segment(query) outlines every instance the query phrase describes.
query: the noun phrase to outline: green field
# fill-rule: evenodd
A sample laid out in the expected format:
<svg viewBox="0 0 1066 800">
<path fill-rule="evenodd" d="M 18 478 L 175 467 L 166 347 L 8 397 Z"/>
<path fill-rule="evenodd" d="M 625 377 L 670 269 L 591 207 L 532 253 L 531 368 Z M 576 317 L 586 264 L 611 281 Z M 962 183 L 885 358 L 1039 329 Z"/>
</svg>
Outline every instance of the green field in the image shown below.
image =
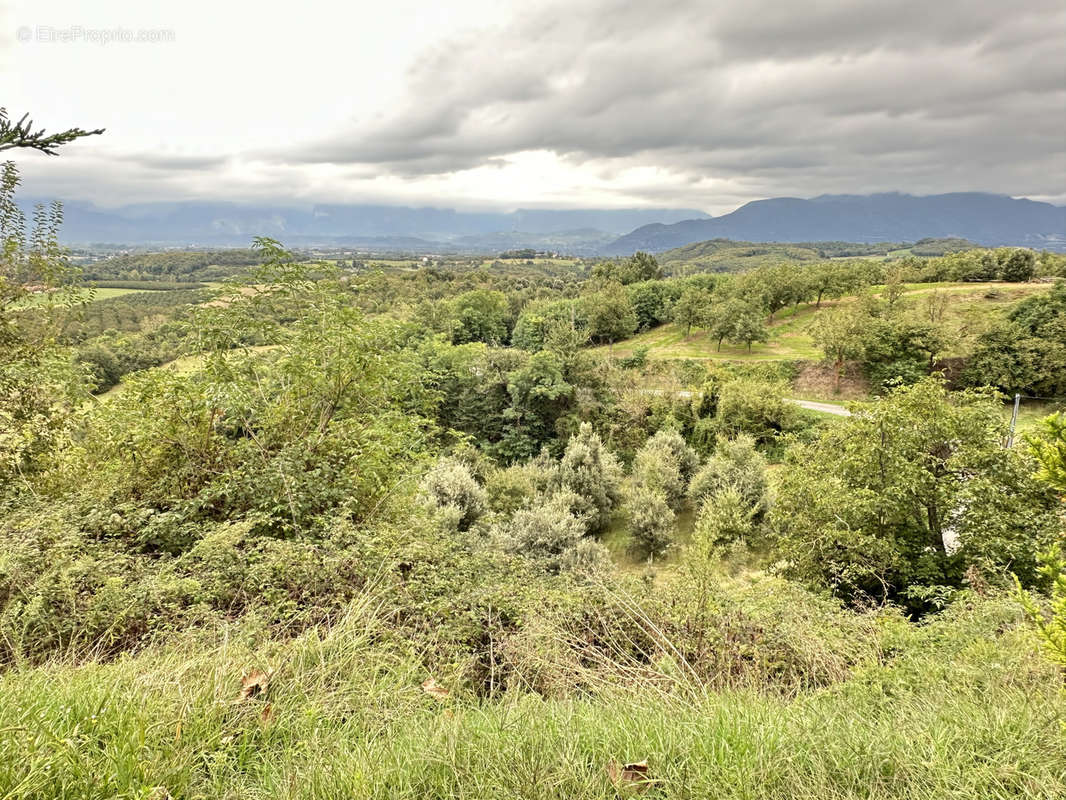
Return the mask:
<svg viewBox="0 0 1066 800">
<path fill-rule="evenodd" d="M 141 288 L 91 288 L 87 287 L 79 290 L 75 296 L 79 302 L 92 302 L 119 297 L 130 294 L 156 290 Z M 30 308 L 39 307 L 47 304 L 49 300 L 49 294 L 42 293 L 33 295 L 24 299 L 17 304 L 17 308 Z"/>
<path fill-rule="evenodd" d="M 791 360 L 813 360 L 821 357 L 806 329 L 820 309 L 808 304 L 802 304 L 797 308 L 787 308 L 777 313 L 768 327 L 769 337 L 767 343 L 753 343 L 750 352 L 746 346 L 722 343 L 721 351 L 702 329 L 694 328 L 687 334 L 680 326 L 669 323 L 617 343 L 613 347 L 603 346 L 594 349 L 604 353 L 610 351 L 617 356 L 627 356 L 642 348 L 647 348 L 649 357 L 660 359 L 706 359 L 752 361 Z M 936 291 L 951 293 L 952 299 L 944 317 L 956 333 L 960 333 L 977 319 L 1033 293 L 1050 289 L 1048 284 L 964 283 L 934 283 L 930 284 L 904 284 L 905 297 L 915 302 Z M 821 309 L 830 308 L 840 303 L 854 302 L 852 297 L 836 301 L 823 301 Z M 884 287 L 876 286 L 871 289 L 878 294 Z M 998 294 L 994 297 L 985 296 L 992 291 Z"/>
</svg>

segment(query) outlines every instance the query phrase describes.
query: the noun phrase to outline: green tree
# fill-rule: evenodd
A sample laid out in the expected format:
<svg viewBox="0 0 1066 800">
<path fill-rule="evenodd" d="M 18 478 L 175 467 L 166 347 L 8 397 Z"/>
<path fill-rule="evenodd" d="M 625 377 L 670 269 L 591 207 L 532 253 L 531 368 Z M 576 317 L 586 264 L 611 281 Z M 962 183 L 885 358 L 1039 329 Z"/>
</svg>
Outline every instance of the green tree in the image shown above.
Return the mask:
<svg viewBox="0 0 1066 800">
<path fill-rule="evenodd" d="M 688 492 L 692 505 L 697 508 L 723 492 L 734 491 L 755 521 L 761 520 L 770 508 L 770 495 L 766 459 L 757 451 L 755 439 L 748 434 L 741 434 L 732 439 L 720 438 L 711 457 L 692 479 Z"/>
<path fill-rule="evenodd" d="M 717 342 L 717 349 L 719 352 L 723 341 L 730 338 L 733 332 L 734 324 L 737 317 L 759 313 L 741 299 L 733 297 L 717 302 L 713 302 L 704 314 L 703 323 L 707 328 L 709 336 Z"/>
<path fill-rule="evenodd" d="M 637 331 L 645 331 L 660 324 L 666 319 L 666 299 L 663 285 L 661 281 L 645 281 L 638 283 L 630 284 L 627 288 L 627 293 L 637 319 Z"/>
<path fill-rule="evenodd" d="M 507 297 L 503 292 L 479 289 L 459 295 L 449 303 L 453 320 L 452 327 L 452 340 L 455 345 L 478 341 L 493 344 L 505 343 L 508 339 L 511 314 Z"/>
<path fill-rule="evenodd" d="M 637 327 L 637 318 L 624 287 L 618 283 L 610 282 L 599 291 L 585 298 L 584 306 L 588 321 L 588 327 L 591 337 L 596 340 L 612 344 L 633 334 Z"/>
<path fill-rule="evenodd" d="M 1033 464 L 1027 453 L 1002 447 L 1004 427 L 998 402 L 987 394 L 948 391 L 941 380 L 928 378 L 873 402 L 858 404 L 853 415 L 824 430 L 815 442 L 791 448 L 771 514 L 791 575 L 826 586 L 850 602 L 862 602 L 864 598 L 902 602 L 917 613 L 934 607 L 963 583 L 969 568 L 980 570 L 991 580 L 1002 579 L 1009 567 L 1028 584 L 1036 577 L 1035 553 L 1052 540 L 1058 527 L 1052 495 L 1032 478 Z"/>
<path fill-rule="evenodd" d="M 684 289 L 672 309 L 673 320 L 676 324 L 685 327 L 685 336 L 689 335 L 693 326 L 703 326 L 712 316 L 712 299 L 711 294 L 707 289 L 694 286 L 689 286 Z"/>
<path fill-rule="evenodd" d="M 635 486 L 627 495 L 625 511 L 634 545 L 639 551 L 649 555 L 662 555 L 673 542 L 675 530 L 675 515 L 666 497 L 660 492 L 644 486 Z"/>
<path fill-rule="evenodd" d="M 808 328 L 815 345 L 821 349 L 826 360 L 833 364 L 835 375 L 835 391 L 840 392 L 840 383 L 849 361 L 862 359 L 865 352 L 866 323 L 868 322 L 857 309 L 848 307 L 838 307 L 819 313 Z"/>
<path fill-rule="evenodd" d="M 647 440 L 634 456 L 631 480 L 633 485 L 661 494 L 675 511 L 680 510 L 690 481 L 699 463 L 698 455 L 689 447 L 680 434 L 672 430 L 662 430 Z"/>
<path fill-rule="evenodd" d="M 742 309 L 738 308 L 738 314 L 733 319 L 726 338 L 734 344 L 745 344 L 749 353 L 754 342 L 766 342 L 768 338 L 768 332 L 764 321 L 761 315 L 749 306 Z"/>
</svg>

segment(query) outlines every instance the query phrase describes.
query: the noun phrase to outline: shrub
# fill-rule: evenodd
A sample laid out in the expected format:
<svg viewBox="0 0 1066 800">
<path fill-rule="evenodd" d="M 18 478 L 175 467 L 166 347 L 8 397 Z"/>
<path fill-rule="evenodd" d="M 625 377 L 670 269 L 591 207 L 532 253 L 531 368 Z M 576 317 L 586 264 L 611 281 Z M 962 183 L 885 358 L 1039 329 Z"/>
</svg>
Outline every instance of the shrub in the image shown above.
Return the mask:
<svg viewBox="0 0 1066 800">
<path fill-rule="evenodd" d="M 788 392 L 787 385 L 781 382 L 752 379 L 737 379 L 725 383 L 720 391 L 715 418 L 719 432 L 730 438 L 742 433 L 750 434 L 760 446 L 768 444 L 781 434 L 795 429 L 799 421 L 799 411 L 797 406 L 784 400 Z"/>
<path fill-rule="evenodd" d="M 582 423 L 578 432 L 570 439 L 556 473 L 555 483 L 558 488 L 568 489 L 579 498 L 584 508 L 578 515 L 590 519 L 590 531 L 602 530 L 609 522 L 611 513 L 618 501 L 622 475 L 621 468 L 614 456 L 604 447 L 600 438 L 588 423 Z"/>
<path fill-rule="evenodd" d="M 743 434 L 732 440 L 719 439 L 715 453 L 694 477 L 689 487 L 689 497 L 694 507 L 699 507 L 707 500 L 725 491 L 735 491 L 757 522 L 769 510 L 769 486 L 765 459 L 756 449 L 754 440 L 750 435 Z"/>
<path fill-rule="evenodd" d="M 570 512 L 575 500 L 568 491 L 544 498 L 528 508 L 519 509 L 496 534 L 505 550 L 538 560 L 550 571 L 558 571 L 561 565 L 560 559 L 564 553 L 577 545 L 584 535 L 585 529 L 584 523 Z"/>
<path fill-rule="evenodd" d="M 486 506 L 486 494 L 465 465 L 453 459 L 441 459 L 427 474 L 420 484 L 420 490 L 423 501 L 433 509 L 453 507 L 459 510 L 458 524 L 460 530 L 466 530 L 484 513 Z"/>
<path fill-rule="evenodd" d="M 560 569 L 575 576 L 585 578 L 594 578 L 606 575 L 609 571 L 612 564 L 610 555 L 608 550 L 604 545 L 592 538 L 585 537 L 562 553 L 560 559 Z"/>
<path fill-rule="evenodd" d="M 722 547 L 738 542 L 749 544 L 752 536 L 755 532 L 754 511 L 747 499 L 736 488 L 728 487 L 716 492 L 705 499 L 700 508 L 693 534 L 693 540 L 698 550 L 707 555 Z"/>
<path fill-rule="evenodd" d="M 1050 612 L 1046 613 L 1039 603 L 1023 589 L 1021 583 L 1015 578 L 1016 589 L 1020 600 L 1041 641 L 1044 650 L 1052 661 L 1066 673 L 1066 558 L 1061 547 L 1052 547 L 1041 556 L 1041 571 L 1051 583 Z"/>
<path fill-rule="evenodd" d="M 662 493 L 643 486 L 637 486 L 630 491 L 625 508 L 631 535 L 635 546 L 639 551 L 651 555 L 662 555 L 673 542 L 675 531 L 675 516 L 666 497 Z"/>
<path fill-rule="evenodd" d="M 632 472 L 632 481 L 635 485 L 658 493 L 664 496 L 672 509 L 679 510 L 689 481 L 699 462 L 698 456 L 677 432 L 672 430 L 662 430 L 647 440 L 635 455 Z"/>
</svg>

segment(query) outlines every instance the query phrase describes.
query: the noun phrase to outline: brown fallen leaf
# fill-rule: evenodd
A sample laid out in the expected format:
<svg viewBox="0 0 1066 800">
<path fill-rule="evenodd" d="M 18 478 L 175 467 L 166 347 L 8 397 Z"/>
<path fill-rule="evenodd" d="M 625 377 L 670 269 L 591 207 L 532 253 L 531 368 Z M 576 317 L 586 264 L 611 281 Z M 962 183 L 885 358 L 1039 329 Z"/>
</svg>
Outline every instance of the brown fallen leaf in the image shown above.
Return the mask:
<svg viewBox="0 0 1066 800">
<path fill-rule="evenodd" d="M 643 793 L 656 781 L 648 776 L 648 765 L 646 760 L 622 764 L 612 759 L 605 767 L 606 772 L 612 784 L 619 789 L 627 789 L 639 793 Z"/>
<path fill-rule="evenodd" d="M 446 689 L 438 684 L 432 677 L 422 683 L 421 687 L 425 693 L 439 700 L 445 700 L 450 696 L 450 692 Z"/>
<path fill-rule="evenodd" d="M 242 678 L 242 687 L 238 698 L 238 702 L 243 702 L 258 696 L 264 694 L 270 679 L 269 674 L 259 670 L 255 670 Z"/>
<path fill-rule="evenodd" d="M 274 720 L 274 712 L 272 704 L 273 703 L 267 702 L 264 706 L 260 715 L 260 721 L 264 724 L 268 724 Z"/>
</svg>

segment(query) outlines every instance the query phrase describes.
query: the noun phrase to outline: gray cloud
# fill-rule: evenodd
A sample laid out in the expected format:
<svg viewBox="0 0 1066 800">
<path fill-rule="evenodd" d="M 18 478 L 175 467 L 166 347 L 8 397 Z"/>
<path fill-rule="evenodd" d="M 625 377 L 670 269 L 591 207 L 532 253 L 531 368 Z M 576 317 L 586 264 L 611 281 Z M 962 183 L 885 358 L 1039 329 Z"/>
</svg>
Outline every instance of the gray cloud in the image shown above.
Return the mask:
<svg viewBox="0 0 1066 800">
<path fill-rule="evenodd" d="M 488 164 L 526 150 L 549 150 L 571 162 L 610 171 L 645 165 L 664 168 L 695 187 L 704 179 L 736 181 L 738 196 L 898 189 L 920 192 L 979 189 L 1054 197 L 1066 193 L 1066 6 L 1059 0 L 1018 0 L 1010 5 L 986 0 L 829 1 L 803 4 L 773 0 L 672 0 L 656 3 L 597 0 L 581 5 L 571 2 L 527 11 L 501 30 L 477 31 L 442 43 L 416 61 L 407 79 L 408 92 L 390 116 L 358 120 L 351 130 L 268 155 L 277 163 L 364 165 L 387 174 L 411 177 L 446 174 Z M 663 199 L 652 185 L 631 190 L 649 201 Z"/>
<path fill-rule="evenodd" d="M 150 169 L 164 171 L 182 171 L 189 170 L 196 171 L 221 167 L 230 162 L 230 157 L 225 156 L 168 154 L 164 153 L 141 153 L 128 155 L 124 157 L 127 162 Z"/>
</svg>

